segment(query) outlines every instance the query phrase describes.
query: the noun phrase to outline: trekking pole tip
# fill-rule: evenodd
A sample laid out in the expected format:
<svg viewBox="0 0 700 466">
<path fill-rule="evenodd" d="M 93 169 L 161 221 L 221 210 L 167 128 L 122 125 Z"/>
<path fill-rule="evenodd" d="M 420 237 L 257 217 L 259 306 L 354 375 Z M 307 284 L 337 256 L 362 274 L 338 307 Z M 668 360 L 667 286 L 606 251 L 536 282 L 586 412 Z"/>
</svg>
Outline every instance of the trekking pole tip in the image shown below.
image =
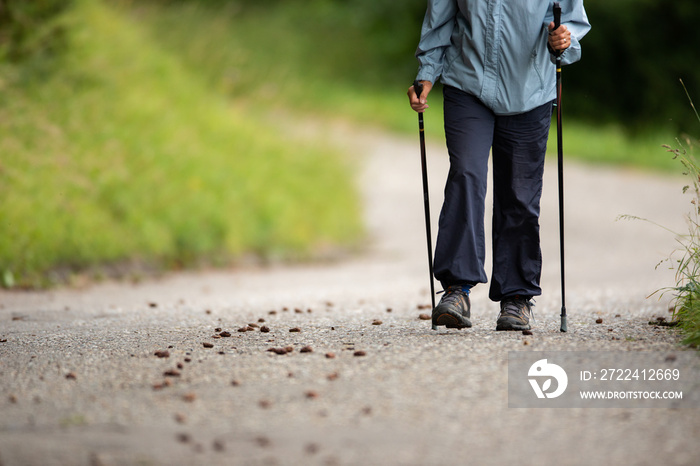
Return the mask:
<svg viewBox="0 0 700 466">
<path fill-rule="evenodd" d="M 566 315 L 562 315 L 561 318 L 561 323 L 560 332 L 565 333 L 568 331 L 567 324 L 567 317 Z"/>
</svg>

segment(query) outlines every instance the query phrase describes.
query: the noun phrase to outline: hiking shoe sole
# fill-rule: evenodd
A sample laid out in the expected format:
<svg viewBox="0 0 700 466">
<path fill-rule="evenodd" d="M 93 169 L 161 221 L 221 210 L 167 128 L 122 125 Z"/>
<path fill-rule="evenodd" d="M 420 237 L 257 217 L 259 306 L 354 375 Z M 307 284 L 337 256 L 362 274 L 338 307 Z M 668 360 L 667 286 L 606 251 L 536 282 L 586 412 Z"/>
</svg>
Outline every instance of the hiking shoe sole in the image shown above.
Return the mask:
<svg viewBox="0 0 700 466">
<path fill-rule="evenodd" d="M 515 330 L 513 331 L 526 330 L 530 330 L 531 326 L 529 323 L 525 324 L 518 322 L 514 319 L 506 318 L 508 317 L 504 317 L 499 319 L 498 318 L 496 330 L 499 331 L 508 331 Z"/>
<path fill-rule="evenodd" d="M 465 328 L 469 328 L 473 325 L 470 320 L 464 316 L 460 315 L 447 311 L 444 311 L 437 314 L 434 314 L 432 320 L 433 325 L 438 326 L 444 326 L 447 328 L 454 328 L 458 329 Z"/>
</svg>

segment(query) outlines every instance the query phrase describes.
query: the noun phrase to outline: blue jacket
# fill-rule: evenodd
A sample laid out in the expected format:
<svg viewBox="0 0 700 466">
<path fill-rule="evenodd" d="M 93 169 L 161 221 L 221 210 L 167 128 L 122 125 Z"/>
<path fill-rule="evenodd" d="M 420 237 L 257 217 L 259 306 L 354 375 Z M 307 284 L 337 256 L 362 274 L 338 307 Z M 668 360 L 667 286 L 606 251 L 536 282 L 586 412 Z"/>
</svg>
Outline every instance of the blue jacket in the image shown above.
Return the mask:
<svg viewBox="0 0 700 466">
<path fill-rule="evenodd" d="M 507 115 L 526 112 L 556 98 L 554 58 L 547 48 L 548 26 L 553 20 L 553 2 L 546 0 L 429 0 L 416 55 L 420 64 L 417 79 L 435 83 L 439 76 L 444 84 L 456 87 L 477 97 L 496 114 Z M 562 15 L 561 21 L 571 32 L 571 44 L 562 55 L 562 65 L 578 61 L 582 55 L 579 41 L 591 28 L 581 0 L 561 0 Z"/>
</svg>

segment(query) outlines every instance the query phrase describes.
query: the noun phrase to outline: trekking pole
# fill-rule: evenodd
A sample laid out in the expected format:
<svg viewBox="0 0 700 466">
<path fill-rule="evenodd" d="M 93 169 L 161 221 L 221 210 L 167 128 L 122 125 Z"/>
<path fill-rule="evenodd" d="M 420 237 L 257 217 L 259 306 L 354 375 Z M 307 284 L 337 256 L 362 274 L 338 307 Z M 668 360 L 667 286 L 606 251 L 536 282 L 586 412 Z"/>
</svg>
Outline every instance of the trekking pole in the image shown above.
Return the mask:
<svg viewBox="0 0 700 466">
<path fill-rule="evenodd" d="M 418 115 L 421 156 L 422 177 L 424 206 L 428 257 L 430 282 L 430 286 L 432 309 L 435 309 L 435 297 L 433 275 L 432 239 L 430 224 L 430 217 L 429 196 L 427 170 L 423 113 L 419 111 Z M 423 84 L 416 80 L 414 83 L 414 89 L 418 98 L 422 94 L 423 88 Z M 432 323 L 432 330 L 437 330 L 437 326 Z"/>
<path fill-rule="evenodd" d="M 561 310 L 561 323 L 560 332 L 567 332 L 567 319 L 565 303 L 565 259 L 564 236 L 564 201 L 563 178 L 562 113 L 562 93 L 561 70 L 561 51 L 557 51 L 555 55 L 556 69 L 556 108 L 557 130 L 558 166 L 559 218 L 560 254 L 561 278 L 561 297 L 562 301 Z M 555 30 L 561 25 L 561 8 L 559 2 L 554 2 L 553 7 Z"/>
</svg>

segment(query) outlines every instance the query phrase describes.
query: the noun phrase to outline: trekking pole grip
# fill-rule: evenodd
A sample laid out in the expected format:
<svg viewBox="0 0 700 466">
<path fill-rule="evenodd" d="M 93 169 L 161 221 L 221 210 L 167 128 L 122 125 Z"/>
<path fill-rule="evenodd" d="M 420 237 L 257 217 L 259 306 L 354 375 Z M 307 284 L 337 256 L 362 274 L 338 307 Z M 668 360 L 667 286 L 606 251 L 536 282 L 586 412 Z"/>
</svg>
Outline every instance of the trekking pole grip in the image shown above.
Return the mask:
<svg viewBox="0 0 700 466">
<path fill-rule="evenodd" d="M 418 98 L 420 99 L 420 97 L 423 91 L 423 85 L 420 81 L 416 80 L 415 80 L 413 84 L 414 88 L 414 92 L 415 91 Z"/>
<path fill-rule="evenodd" d="M 558 29 L 560 27 L 561 23 L 561 7 L 559 2 L 554 2 L 553 6 L 554 26 L 554 30 Z M 562 53 L 562 51 L 561 50 L 556 50 L 555 55 L 558 60 Z"/>
<path fill-rule="evenodd" d="M 561 7 L 559 2 L 554 2 L 553 7 L 553 11 L 555 27 L 554 28 L 555 30 L 560 27 L 561 23 Z"/>
</svg>

